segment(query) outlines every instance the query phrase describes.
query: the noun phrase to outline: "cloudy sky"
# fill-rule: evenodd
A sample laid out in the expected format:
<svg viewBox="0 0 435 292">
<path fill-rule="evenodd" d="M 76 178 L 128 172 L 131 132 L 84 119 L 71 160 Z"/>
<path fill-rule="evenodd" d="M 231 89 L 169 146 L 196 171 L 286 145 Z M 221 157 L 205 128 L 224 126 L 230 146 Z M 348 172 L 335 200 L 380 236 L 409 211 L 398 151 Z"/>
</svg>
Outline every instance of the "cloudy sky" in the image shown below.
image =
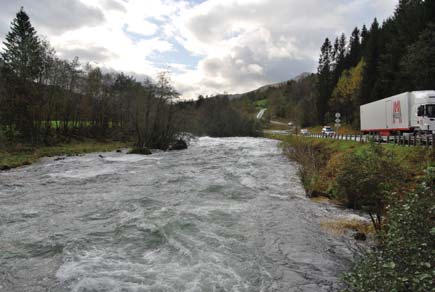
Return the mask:
<svg viewBox="0 0 435 292">
<path fill-rule="evenodd" d="M 398 0 L 167 0 L 0 0 L 0 41 L 4 40 L 11 21 L 20 7 L 24 7 L 37 31 L 48 39 L 61 57 L 71 59 L 78 55 L 83 62 L 92 62 L 107 69 L 122 71 L 140 76 L 154 76 L 158 71 L 169 70 L 174 84 L 185 98 L 194 98 L 199 94 L 233 93 L 244 92 L 266 84 L 287 80 L 303 72 L 315 72 L 320 47 L 325 37 L 334 37 L 342 32 L 349 34 L 353 27 L 371 23 L 374 17 L 383 20 L 393 13 Z"/>
</svg>

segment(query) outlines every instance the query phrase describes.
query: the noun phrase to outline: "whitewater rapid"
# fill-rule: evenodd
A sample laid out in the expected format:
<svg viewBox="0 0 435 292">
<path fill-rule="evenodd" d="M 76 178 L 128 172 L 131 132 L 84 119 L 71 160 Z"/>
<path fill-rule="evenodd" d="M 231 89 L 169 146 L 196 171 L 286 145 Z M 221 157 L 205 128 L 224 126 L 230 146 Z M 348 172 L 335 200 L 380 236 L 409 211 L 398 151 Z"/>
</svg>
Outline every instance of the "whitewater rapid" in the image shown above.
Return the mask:
<svg viewBox="0 0 435 292">
<path fill-rule="evenodd" d="M 320 205 L 307 200 L 297 174 L 297 166 L 283 155 L 276 141 L 259 138 L 199 138 L 186 151 L 157 153 L 150 156 L 130 155 L 123 153 L 98 153 L 62 159 L 46 158 L 31 166 L 0 173 L 0 292 L 73 291 L 77 292 L 208 291 L 334 291 L 338 286 L 338 277 L 347 267 L 354 255 L 353 242 L 349 239 L 328 234 L 319 227 L 320 221 L 346 212 L 326 204 Z"/>
</svg>

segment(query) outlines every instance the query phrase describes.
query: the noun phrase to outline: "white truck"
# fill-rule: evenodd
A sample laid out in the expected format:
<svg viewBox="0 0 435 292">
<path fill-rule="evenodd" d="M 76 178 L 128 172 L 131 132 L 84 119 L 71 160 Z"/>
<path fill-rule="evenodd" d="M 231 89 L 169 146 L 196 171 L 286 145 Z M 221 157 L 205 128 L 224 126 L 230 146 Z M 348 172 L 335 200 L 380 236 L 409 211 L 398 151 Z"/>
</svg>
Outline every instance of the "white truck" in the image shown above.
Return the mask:
<svg viewBox="0 0 435 292">
<path fill-rule="evenodd" d="M 384 136 L 407 133 L 435 133 L 435 90 L 433 91 L 421 91 L 407 92 L 370 103 L 361 106 L 360 110 L 361 132 L 368 134 L 374 134 Z"/>
</svg>

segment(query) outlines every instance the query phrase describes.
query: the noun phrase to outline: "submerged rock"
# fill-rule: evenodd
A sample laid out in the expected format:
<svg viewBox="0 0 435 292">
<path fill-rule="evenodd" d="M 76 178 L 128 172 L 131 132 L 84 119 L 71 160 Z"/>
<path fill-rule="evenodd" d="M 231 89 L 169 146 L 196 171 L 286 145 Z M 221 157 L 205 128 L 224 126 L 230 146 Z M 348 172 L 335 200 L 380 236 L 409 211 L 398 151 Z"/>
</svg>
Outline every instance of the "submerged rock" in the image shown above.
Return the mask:
<svg viewBox="0 0 435 292">
<path fill-rule="evenodd" d="M 118 153 L 122 153 L 122 150 L 119 149 L 115 151 Z"/>
<path fill-rule="evenodd" d="M 171 144 L 169 148 L 170 151 L 177 150 L 183 150 L 188 148 L 188 146 L 186 142 L 187 141 L 181 140 L 183 139 L 178 139 L 175 143 Z"/>
<path fill-rule="evenodd" d="M 329 198 L 331 198 L 329 194 L 315 190 L 313 190 L 309 196 L 311 198 L 323 197 L 331 199 Z"/>
<path fill-rule="evenodd" d="M 5 165 L 0 165 L 0 171 L 6 171 L 11 169 L 9 166 Z"/>
<path fill-rule="evenodd" d="M 365 241 L 367 238 L 366 234 L 361 232 L 358 232 L 354 234 L 354 239 L 357 240 L 361 241 Z"/>
<path fill-rule="evenodd" d="M 152 154 L 151 150 L 145 147 L 143 148 L 134 148 L 127 153 L 129 154 L 133 154 L 146 155 L 150 155 Z"/>
</svg>

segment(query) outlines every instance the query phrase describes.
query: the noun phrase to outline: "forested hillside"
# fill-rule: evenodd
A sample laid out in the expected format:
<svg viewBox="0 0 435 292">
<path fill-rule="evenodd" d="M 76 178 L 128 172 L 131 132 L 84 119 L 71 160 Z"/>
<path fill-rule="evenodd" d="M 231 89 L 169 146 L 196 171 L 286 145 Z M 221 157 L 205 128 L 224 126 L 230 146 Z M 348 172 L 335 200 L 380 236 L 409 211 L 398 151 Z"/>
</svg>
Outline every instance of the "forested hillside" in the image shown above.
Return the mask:
<svg viewBox="0 0 435 292">
<path fill-rule="evenodd" d="M 369 26 L 355 27 L 349 38 L 342 34 L 333 40 L 326 38 L 322 46 L 317 73 L 296 81 L 290 81 L 277 88 L 270 88 L 266 91 L 244 94 L 252 100 L 267 100 L 267 106 L 274 117 L 285 118 L 304 126 L 333 123 L 335 112 L 341 112 L 343 122 L 351 125 L 355 128 L 359 128 L 359 105 L 381 99 L 396 94 L 407 91 L 435 89 L 435 1 L 411 0 L 401 0 L 392 16 L 381 24 L 376 18 Z"/>
<path fill-rule="evenodd" d="M 38 36 L 23 8 L 17 14 L 6 37 L 5 48 L 1 55 L 0 96 L 0 144 L 24 143 L 52 145 L 61 142 L 81 138 L 134 140 L 137 146 L 165 149 L 176 138 L 178 121 L 174 109 L 174 101 L 179 95 L 171 85 L 169 77 L 165 72 L 161 73 L 155 81 L 147 80 L 140 82 L 122 73 L 114 72 L 104 72 L 99 68 L 87 64 L 81 65 L 77 57 L 71 61 L 60 59 L 48 42 Z"/>
</svg>

